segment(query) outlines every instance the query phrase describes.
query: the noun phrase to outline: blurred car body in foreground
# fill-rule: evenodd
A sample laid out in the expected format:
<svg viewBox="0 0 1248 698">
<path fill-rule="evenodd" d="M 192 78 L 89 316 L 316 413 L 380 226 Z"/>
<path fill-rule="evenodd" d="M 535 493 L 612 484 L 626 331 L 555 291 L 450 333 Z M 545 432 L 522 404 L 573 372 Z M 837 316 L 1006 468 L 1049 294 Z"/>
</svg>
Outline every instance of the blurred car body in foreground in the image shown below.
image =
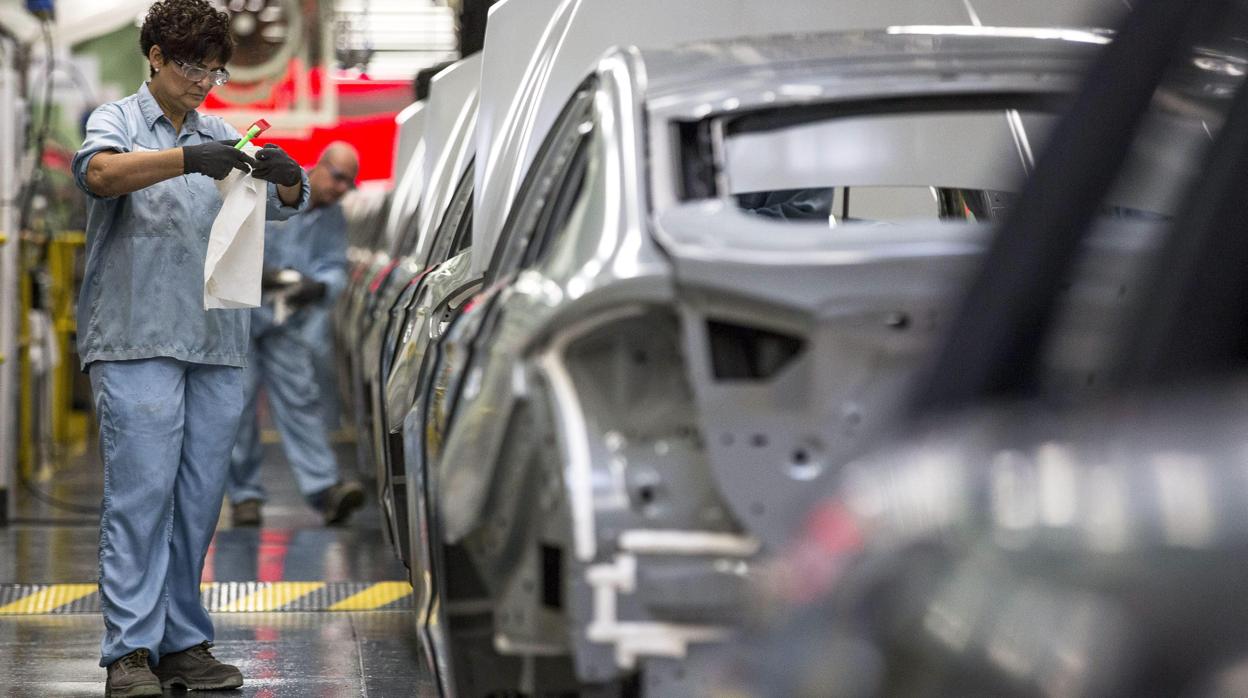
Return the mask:
<svg viewBox="0 0 1248 698">
<path fill-rule="evenodd" d="M 794 536 L 766 574 L 758 636 L 717 659 L 720 681 L 706 684 L 704 695 L 727 689 L 739 695 L 1021 695 L 1026 696 L 1243 695 L 1248 661 L 1245 549 L 1248 545 L 1244 459 L 1245 370 L 1248 366 L 1248 246 L 1242 194 L 1248 184 L 1247 6 L 1242 2 L 1186 3 L 1141 2 L 1096 66 L 1009 218 L 995 237 L 926 377 L 914 384 L 906 424 L 893 445 L 854 460 L 796 501 Z M 1123 192 L 1148 193 L 1152 206 L 1123 211 Z M 1136 242 L 1133 255 L 1114 242 Z"/>
</svg>

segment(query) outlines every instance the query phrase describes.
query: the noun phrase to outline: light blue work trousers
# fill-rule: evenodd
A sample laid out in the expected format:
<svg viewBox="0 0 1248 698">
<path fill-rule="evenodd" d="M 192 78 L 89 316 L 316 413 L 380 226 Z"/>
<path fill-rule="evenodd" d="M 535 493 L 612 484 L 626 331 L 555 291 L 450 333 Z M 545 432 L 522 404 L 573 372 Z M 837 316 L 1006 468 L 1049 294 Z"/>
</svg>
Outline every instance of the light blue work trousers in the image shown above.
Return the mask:
<svg viewBox="0 0 1248 698">
<path fill-rule="evenodd" d="M 341 410 L 337 384 L 337 366 L 331 329 L 332 320 L 330 311 L 321 304 L 303 309 L 302 314 L 306 315 L 300 332 L 304 340 L 311 349 L 316 379 L 320 394 L 321 412 L 327 431 L 331 433 L 338 430 L 341 426 L 340 414 Z"/>
<path fill-rule="evenodd" d="M 339 478 L 338 464 L 329 443 L 323 417 L 313 351 L 303 338 L 300 325 L 266 326 L 253 315 L 253 333 L 245 379 L 245 398 L 243 416 L 232 454 L 227 491 L 232 504 L 248 500 L 266 501 L 266 493 L 261 483 L 260 468 L 263 458 L 257 409 L 258 395 L 261 385 L 265 388 L 273 422 L 280 436 L 284 452 L 294 474 L 299 490 L 310 503 L 314 501 L 314 496 L 337 483 Z"/>
<path fill-rule="evenodd" d="M 147 648 L 154 663 L 163 655 L 214 640 L 213 624 L 200 599 L 200 583 L 205 556 L 218 522 L 230 455 L 243 405 L 243 368 L 198 364 L 167 358 L 149 359 L 94 362 L 88 367 L 99 425 L 104 484 L 99 545 L 99 587 L 105 626 L 100 665 L 105 666 L 138 649 Z"/>
</svg>

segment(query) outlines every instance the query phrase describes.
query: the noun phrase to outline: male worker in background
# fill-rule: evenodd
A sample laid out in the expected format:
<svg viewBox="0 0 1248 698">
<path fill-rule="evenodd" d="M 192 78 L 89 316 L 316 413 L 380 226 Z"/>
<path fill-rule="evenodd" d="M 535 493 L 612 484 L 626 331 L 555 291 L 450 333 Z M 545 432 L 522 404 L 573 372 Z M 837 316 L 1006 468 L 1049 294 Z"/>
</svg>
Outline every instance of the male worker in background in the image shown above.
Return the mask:
<svg viewBox="0 0 1248 698">
<path fill-rule="evenodd" d="M 338 463 L 330 445 L 323 415 L 324 404 L 317 374 L 317 353 L 329 342 L 326 322 L 330 303 L 346 282 L 346 222 L 339 200 L 353 187 L 358 171 L 358 154 L 350 144 L 336 142 L 327 147 L 309 175 L 311 189 L 309 210 L 284 221 L 266 224 L 263 285 L 266 290 L 262 306 L 252 311 L 250 348 L 245 386 L 245 406 L 231 460 L 227 492 L 231 502 L 233 526 L 260 526 L 261 507 L 266 497 L 259 478 L 263 452 L 260 441 L 257 408 L 259 388 L 265 386 L 270 411 L 301 493 L 321 514 L 326 524 L 341 524 L 364 502 L 364 490 L 358 482 L 341 480 Z"/>
</svg>

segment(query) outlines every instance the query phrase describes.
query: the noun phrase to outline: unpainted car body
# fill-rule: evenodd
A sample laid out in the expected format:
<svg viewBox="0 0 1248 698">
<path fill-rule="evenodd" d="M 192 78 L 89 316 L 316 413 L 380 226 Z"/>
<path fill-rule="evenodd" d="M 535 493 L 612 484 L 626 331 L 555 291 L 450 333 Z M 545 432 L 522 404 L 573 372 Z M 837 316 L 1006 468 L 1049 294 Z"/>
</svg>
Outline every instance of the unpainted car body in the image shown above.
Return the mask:
<svg viewBox="0 0 1248 698">
<path fill-rule="evenodd" d="M 363 372 L 360 351 L 374 298 L 394 266 L 390 264 L 404 225 L 414 214 L 413 208 L 423 185 L 423 132 L 425 124 L 425 104 L 423 100 L 412 106 L 402 127 L 401 137 L 407 142 L 415 141 L 410 158 L 403 162 L 396 161 L 396 184 L 384 207 L 372 223 L 373 229 L 368 245 L 349 249 L 351 267 L 349 281 L 336 306 L 335 313 L 335 333 L 342 374 L 346 377 L 345 404 L 351 407 L 352 423 L 356 436 L 356 466 L 362 476 L 371 479 L 376 472 L 368 439 L 364 438 L 368 433 L 360 419 L 367 404 L 367 393 L 363 391 Z"/>
<path fill-rule="evenodd" d="M 479 55 L 462 60 L 440 72 L 431 83 L 422 138 L 424 162 L 421 167 L 424 179 L 416 205 L 406 204 L 411 209 L 402 245 L 396 248 L 391 268 L 373 296 L 371 315 L 363 320 L 363 339 L 358 353 L 361 370 L 360 388 L 367 399 L 356 419 L 361 426 L 361 439 L 366 436 L 370 459 L 376 469 L 377 491 L 385 521 L 398 557 L 407 564 L 410 548 L 406 486 L 402 460 L 392 463 L 389 455 L 385 389 L 409 307 L 428 269 L 442 261 L 449 248 L 435 244 L 440 241 L 434 234 L 471 160 L 480 70 Z M 452 240 L 444 237 L 440 240 L 449 244 Z"/>
<path fill-rule="evenodd" d="M 408 172 L 413 163 L 422 161 L 421 135 L 424 129 L 426 104 L 424 100 L 409 105 L 396 118 L 398 129 L 394 167 L 395 185 L 392 190 L 392 198 L 365 236 L 361 236 L 358 242 L 352 242 L 348 249 L 348 261 L 350 265 L 350 281 L 337 308 L 335 327 L 338 340 L 345 350 L 357 343 L 358 309 L 362 295 L 376 273 L 377 255 L 387 255 L 397 233 L 397 226 L 391 224 L 391 206 L 396 196 L 400 204 L 407 198 L 413 179 L 417 178 L 420 170 Z"/>
<path fill-rule="evenodd" d="M 733 209 L 735 190 L 715 192 L 713 180 L 695 168 L 698 125 L 760 113 L 844 108 L 859 117 L 903 99 L 986 98 L 996 111 L 990 132 L 944 147 L 969 146 L 961 187 L 1008 190 L 1030 165 L 1018 142 L 1046 120 L 1009 115 L 1022 103 L 1065 93 L 1103 36 L 1085 31 L 1041 38 L 1031 33 L 911 31 L 801 36 L 705 44 L 675 53 L 619 51 L 602 60 L 560 114 L 521 188 L 485 277 L 486 290 L 473 300 L 436 345 L 419 416 L 404 423 L 406 459 L 421 452 L 432 518 L 427 526 L 446 546 L 465 546 L 493 602 L 495 647 L 519 656 L 573 655 L 579 680 L 590 684 L 620 680 L 645 660 L 682 659 L 692 645 L 725 639 L 738 618 L 741 587 L 773 512 L 755 498 L 797 486 L 858 447 L 853 432 L 843 442 L 812 444 L 804 431 L 822 420 L 842 420 L 847 401 L 860 405 L 854 427 L 866 436 L 929 345 L 943 308 L 986 234 L 981 225 L 843 226 L 770 222 Z M 715 343 L 727 341 L 727 352 L 767 352 L 770 337 L 796 339 L 802 348 L 768 369 L 746 359 L 742 375 L 717 375 Z M 713 447 L 743 449 L 750 465 Z M 747 420 L 776 437 L 773 443 L 741 423 Z M 675 681 L 674 673 L 649 673 L 646 681 Z M 715 324 L 728 327 L 719 338 L 709 336 Z M 709 398 L 704 383 L 728 395 Z"/>
<path fill-rule="evenodd" d="M 643 3 L 621 16 L 616 7 L 590 1 L 538 3 L 503 2 L 493 8 L 484 57 L 478 128 L 473 254 L 446 267 L 426 296 L 412 295 L 406 328 L 425 330 L 406 337 L 402 369 L 389 372 L 385 411 L 391 435 L 403 419 L 403 440 L 380 448 L 403 452 L 411 513 L 423 507 L 430 511 L 459 495 L 440 490 L 442 443 L 453 417 L 462 411 L 457 397 L 462 388 L 477 392 L 481 373 L 466 371 L 471 358 L 487 350 L 491 305 L 506 283 L 493 283 L 487 293 L 465 302 L 461 299 L 487 270 L 498 234 L 517 189 L 562 106 L 603 49 L 615 42 L 664 47 L 689 38 L 737 35 L 746 27 L 757 32 L 820 28 L 876 28 L 890 24 L 960 24 L 1009 18 L 1008 25 L 1049 25 L 1097 14 L 1089 5 L 1108 11 L 1119 9 L 1115 3 L 1066 2 L 1039 8 L 1008 3 L 882 3 L 868 9 L 831 7 L 727 8 L 723 3 L 682 5 L 689 21 L 668 23 L 671 8 Z M 429 602 L 421 604 L 426 623 L 443 607 L 435 600 L 444 581 L 435 570 L 442 545 L 440 517 L 421 513 L 410 521 L 412 577 L 426 576 Z M 557 621 L 538 631 L 498 633 L 498 646 L 523 656 L 568 650 Z M 672 432 L 692 443 L 699 440 L 697 420 L 691 420 L 693 395 L 663 406 L 669 395 L 657 392 L 651 404 L 657 423 L 671 416 Z M 680 328 L 680 316 L 663 310 L 657 319 L 642 314 L 629 328 L 641 335 L 652 321 L 667 329 Z M 738 554 L 754 549 L 758 541 L 733 535 L 710 541 Z M 634 487 L 638 497 L 656 499 L 655 475 L 650 474 Z M 664 340 L 647 349 L 662 354 L 692 339 Z M 597 677 L 617 677 L 621 670 L 610 661 L 600 661 Z M 503 503 L 495 522 L 513 521 L 514 503 Z M 687 367 L 675 361 L 657 382 L 670 381 Z M 677 498 L 703 485 L 676 481 Z M 529 611 L 529 598 L 507 609 L 518 617 Z M 561 551 L 551 548 L 542 562 L 556 567 Z M 721 628 L 702 629 L 688 637 L 722 636 Z M 731 518 L 721 499 L 704 510 L 722 509 L 716 516 Z M 698 449 L 676 438 L 661 447 Z M 685 641 L 670 642 L 668 652 L 683 653 Z M 695 495 L 687 510 L 697 510 L 706 500 Z M 522 25 L 546 28 L 531 32 L 507 30 Z M 468 498 L 469 510 L 493 507 Z M 555 21 L 542 20 L 542 10 L 550 7 Z M 672 294 L 655 288 L 656 297 L 670 299 Z M 514 59 L 527 50 L 532 54 L 527 62 Z M 696 473 L 688 479 L 703 484 L 706 478 Z M 507 428 L 521 430 L 532 425 L 520 422 Z M 540 642 L 529 644 L 526 635 L 539 636 Z M 532 586 L 532 577 L 514 583 Z M 502 566 L 508 575 L 520 568 Z M 419 481 L 425 498 L 411 483 Z M 521 392 L 527 387 L 516 372 Z M 674 453 L 669 461 L 679 462 L 682 456 Z M 409 401 L 414 407 L 400 418 Z M 447 549 L 461 551 L 456 542 Z"/>
<path fill-rule="evenodd" d="M 364 283 L 369 263 L 380 243 L 385 219 L 393 194 L 393 188 L 389 186 L 370 186 L 350 191 L 343 199 L 342 204 L 347 224 L 347 245 L 348 281 L 332 309 L 332 340 L 335 346 L 335 356 L 338 374 L 338 389 L 344 403 L 350 405 L 354 388 L 353 384 L 350 333 L 347 329 L 350 310 L 360 285 Z"/>
</svg>

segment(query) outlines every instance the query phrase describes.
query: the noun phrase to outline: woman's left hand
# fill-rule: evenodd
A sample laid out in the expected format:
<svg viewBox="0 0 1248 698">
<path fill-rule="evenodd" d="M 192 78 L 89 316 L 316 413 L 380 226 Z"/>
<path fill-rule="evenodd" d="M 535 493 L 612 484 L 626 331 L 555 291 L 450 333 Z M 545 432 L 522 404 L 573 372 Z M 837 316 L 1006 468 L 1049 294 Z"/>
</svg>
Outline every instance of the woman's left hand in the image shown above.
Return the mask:
<svg viewBox="0 0 1248 698">
<path fill-rule="evenodd" d="M 252 172 L 252 176 L 284 186 L 295 186 L 301 183 L 302 177 L 302 168 L 286 153 L 279 147 L 273 144 L 267 144 L 262 148 L 256 151 L 254 157 L 258 164 Z"/>
</svg>

